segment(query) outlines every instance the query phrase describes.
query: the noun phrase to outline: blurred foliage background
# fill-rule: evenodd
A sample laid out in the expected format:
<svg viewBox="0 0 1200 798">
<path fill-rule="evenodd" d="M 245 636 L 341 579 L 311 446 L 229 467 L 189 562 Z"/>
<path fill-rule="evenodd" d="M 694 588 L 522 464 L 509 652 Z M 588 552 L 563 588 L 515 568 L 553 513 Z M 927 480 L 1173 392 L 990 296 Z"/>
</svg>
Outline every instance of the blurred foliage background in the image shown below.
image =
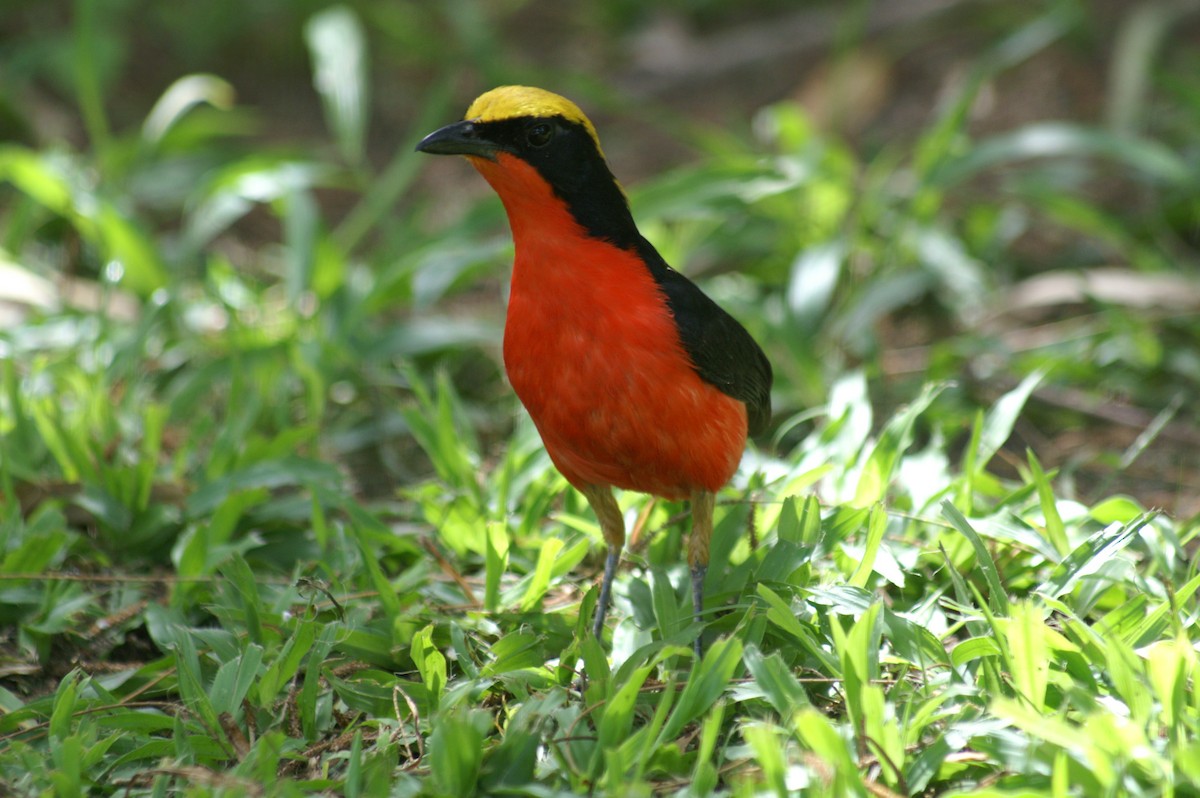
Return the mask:
<svg viewBox="0 0 1200 798">
<path fill-rule="evenodd" d="M 925 379 L 950 379 L 943 433 L 951 443 L 966 433 L 972 405 L 994 398 L 1036 368 L 1048 372 L 1010 449 L 1032 447 L 1086 493 L 1118 488 L 1185 515 L 1195 511 L 1195 433 L 1197 217 L 1195 7 L 1190 3 L 918 1 L 890 4 L 665 2 L 650 5 L 610 1 L 573 9 L 542 2 L 226 3 L 171 7 L 131 0 L 73 4 L 11 0 L 0 23 L 0 133 L 12 143 L 5 160 L 5 250 L 14 267 L 48 281 L 44 302 L 110 302 L 110 317 L 147 318 L 142 301 L 191 330 L 172 343 L 178 358 L 219 358 L 239 323 L 266 345 L 303 345 L 311 368 L 325 378 L 317 444 L 352 463 L 365 491 L 377 496 L 427 470 L 404 433 L 402 361 L 445 370 L 477 411 L 478 430 L 489 439 L 505 437 L 515 415 L 495 362 L 507 246 L 500 212 L 460 163 L 418 161 L 410 146 L 422 132 L 458 115 L 475 93 L 508 81 L 547 86 L 580 100 L 599 124 L 613 168 L 632 189 L 636 212 L 671 261 L 703 281 L 765 340 L 778 369 L 782 450 L 808 429 L 787 420 L 822 403 L 838 374 L 863 368 L 882 408 L 903 403 Z M 144 379 L 178 378 L 143 358 Z M 294 399 L 305 389 L 283 383 L 275 390 Z M 272 324 L 245 318 L 265 307 Z M 354 48 L 352 67 L 337 56 Z"/>
<path fill-rule="evenodd" d="M 577 607 L 595 525 L 553 470 L 504 380 L 498 356 L 511 243 L 500 205 L 466 163 L 416 155 L 413 145 L 493 85 L 528 82 L 573 97 L 591 116 L 646 236 L 753 331 L 776 367 L 775 420 L 734 489 L 763 500 L 762 531 L 776 558 L 767 596 L 744 591 L 756 554 L 737 535 L 754 517 L 741 501 L 723 507 L 722 540 L 735 565 L 715 592 L 774 615 L 718 620 L 721 683 L 637 765 L 663 784 L 715 783 L 717 772 L 675 758 L 674 739 L 721 695 L 741 651 L 776 708 L 809 694 L 820 707 L 793 743 L 902 793 L 968 788 L 1026 770 L 1038 790 L 1068 772 L 1094 794 L 1156 794 L 1159 765 L 1195 787 L 1195 729 L 1158 734 L 1157 717 L 1130 695 L 1154 689 L 1196 712 L 1183 625 L 1200 491 L 1200 1 L 1002 0 L 550 2 L 546 0 L 227 0 L 168 4 L 137 0 L 5 0 L 0 16 L 0 701 L 0 784 L 82 790 L 78 761 L 135 789 L 145 762 L 164 757 L 265 782 L 306 772 L 316 789 L 387 781 L 410 745 L 431 744 L 432 795 L 466 794 L 470 777 L 550 744 L 504 713 L 510 705 L 564 736 L 586 717 L 566 714 L 560 653 L 591 655 L 561 608 Z M 1034 669 L 1013 677 L 1009 659 L 970 684 L 929 687 L 929 715 L 891 755 L 911 755 L 900 778 L 864 752 L 829 754 L 827 713 L 850 739 L 868 698 L 766 677 L 808 670 L 839 684 L 862 651 L 880 649 L 876 590 L 888 592 L 888 646 L 909 668 L 933 646 L 940 663 L 962 642 L 1012 636 L 1036 663 L 1057 655 L 1051 692 Z M 617 661 L 649 639 L 670 639 L 671 587 L 658 571 L 678 561 L 679 523 L 661 504 L 630 507 L 648 538 L 620 589 Z M 1107 682 L 1092 676 L 1154 641 L 1153 671 L 1112 687 L 1149 730 L 1127 782 L 1103 769 L 1115 731 L 1039 740 L 1047 717 L 1098 717 Z M 1039 637 L 1048 605 L 1010 606 L 967 589 L 951 562 L 983 585 L 1077 601 L 1062 626 L 1128 605 L 1121 645 Z M 703 719 L 709 755 L 721 728 L 730 761 L 768 760 L 778 733 L 761 699 Z M 99 707 L 162 700 L 112 722 L 114 744 L 71 712 L 85 697 Z M 992 696 L 1031 683 L 1039 698 L 994 727 L 975 720 Z M 870 661 L 896 715 L 912 707 L 903 674 Z M 986 642 L 963 648 L 956 677 L 1011 652 Z M 589 770 L 563 760 L 571 790 L 601 783 L 597 763 L 620 764 L 596 753 Z M 510 732 L 499 743 L 481 714 L 453 714 L 482 695 Z M 666 647 L 639 674 L 669 672 L 681 655 Z M 783 759 L 757 774 L 784 793 Z M 1146 508 L 1167 511 L 1151 532 Z"/>
</svg>

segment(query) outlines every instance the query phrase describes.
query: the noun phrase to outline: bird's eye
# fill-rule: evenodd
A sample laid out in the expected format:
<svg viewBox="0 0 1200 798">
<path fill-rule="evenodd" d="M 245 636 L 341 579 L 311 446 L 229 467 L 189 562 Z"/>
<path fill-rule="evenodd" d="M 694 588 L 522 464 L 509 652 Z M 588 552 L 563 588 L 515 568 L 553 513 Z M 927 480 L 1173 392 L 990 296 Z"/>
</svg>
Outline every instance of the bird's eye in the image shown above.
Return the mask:
<svg viewBox="0 0 1200 798">
<path fill-rule="evenodd" d="M 527 128 L 525 134 L 527 143 L 532 147 L 539 148 L 546 146 L 550 141 L 553 136 L 553 129 L 551 125 L 547 123 L 536 123 Z"/>
</svg>

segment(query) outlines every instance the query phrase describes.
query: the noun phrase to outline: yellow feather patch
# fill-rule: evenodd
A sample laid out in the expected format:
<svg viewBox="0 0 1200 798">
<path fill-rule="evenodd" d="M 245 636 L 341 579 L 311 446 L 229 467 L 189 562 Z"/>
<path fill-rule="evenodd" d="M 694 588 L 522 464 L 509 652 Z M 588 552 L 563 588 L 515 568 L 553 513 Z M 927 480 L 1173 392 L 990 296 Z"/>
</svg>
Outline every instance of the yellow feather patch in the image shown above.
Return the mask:
<svg viewBox="0 0 1200 798">
<path fill-rule="evenodd" d="M 564 97 L 536 87 L 509 85 L 493 89 L 478 97 L 467 110 L 464 120 L 488 122 L 524 117 L 550 117 L 559 116 L 570 122 L 579 123 L 586 129 L 603 157 L 597 132 L 591 122 L 577 105 Z"/>
</svg>

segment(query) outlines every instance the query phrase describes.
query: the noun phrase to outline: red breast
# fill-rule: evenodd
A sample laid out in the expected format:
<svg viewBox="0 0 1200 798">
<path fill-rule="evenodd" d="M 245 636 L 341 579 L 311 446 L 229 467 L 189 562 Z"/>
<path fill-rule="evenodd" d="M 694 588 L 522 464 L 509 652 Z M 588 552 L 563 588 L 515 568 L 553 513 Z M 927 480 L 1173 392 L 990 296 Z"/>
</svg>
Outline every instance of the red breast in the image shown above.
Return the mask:
<svg viewBox="0 0 1200 798">
<path fill-rule="evenodd" d="M 639 256 L 586 234 L 536 170 L 521 160 L 503 153 L 494 160 L 472 157 L 471 161 L 498 193 L 508 211 L 516 252 L 504 338 L 504 361 L 510 382 L 535 423 L 555 465 L 573 485 L 611 485 L 673 499 L 686 498 L 694 490 L 716 491 L 728 481 L 738 466 L 747 435 L 747 407 L 699 378 L 682 344 L 665 297 Z"/>
</svg>

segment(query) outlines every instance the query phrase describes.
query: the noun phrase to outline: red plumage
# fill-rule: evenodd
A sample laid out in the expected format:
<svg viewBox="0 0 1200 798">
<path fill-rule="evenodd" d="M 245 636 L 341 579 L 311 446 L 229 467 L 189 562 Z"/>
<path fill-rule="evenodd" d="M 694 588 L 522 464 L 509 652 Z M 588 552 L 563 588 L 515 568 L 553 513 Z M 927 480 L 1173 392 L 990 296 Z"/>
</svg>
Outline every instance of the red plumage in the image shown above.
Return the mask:
<svg viewBox="0 0 1200 798">
<path fill-rule="evenodd" d="M 536 169 L 518 158 L 502 154 L 494 160 L 472 157 L 471 161 L 502 198 L 512 227 L 516 251 L 504 339 L 504 361 L 511 384 L 532 418 L 555 465 L 573 486 L 609 485 L 674 499 L 688 498 L 694 490 L 716 491 L 729 480 L 738 466 L 747 436 L 747 406 L 701 379 L 683 346 L 665 295 L 637 254 L 587 235 Z"/>
</svg>

